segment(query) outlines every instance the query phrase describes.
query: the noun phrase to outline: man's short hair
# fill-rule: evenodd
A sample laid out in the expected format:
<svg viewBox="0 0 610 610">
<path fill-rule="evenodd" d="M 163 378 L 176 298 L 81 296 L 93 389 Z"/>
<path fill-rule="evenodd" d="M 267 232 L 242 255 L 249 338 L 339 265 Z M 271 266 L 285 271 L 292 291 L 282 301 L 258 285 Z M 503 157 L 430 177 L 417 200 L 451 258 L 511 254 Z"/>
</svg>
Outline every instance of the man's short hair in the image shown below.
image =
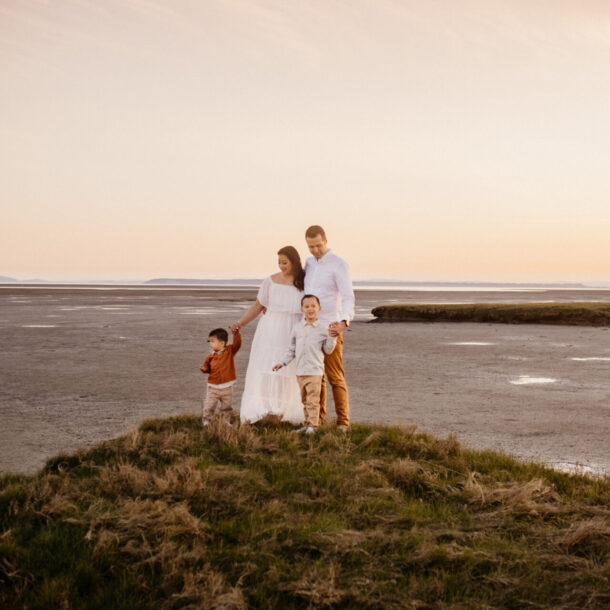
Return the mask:
<svg viewBox="0 0 610 610">
<path fill-rule="evenodd" d="M 226 343 L 228 342 L 228 332 L 223 328 L 217 328 L 213 330 L 209 333 L 209 337 L 216 337 L 217 339 Z"/>
<path fill-rule="evenodd" d="M 305 237 L 311 239 L 316 238 L 319 234 L 325 241 L 327 238 L 324 229 L 318 225 L 312 225 L 306 230 Z"/>
<path fill-rule="evenodd" d="M 306 294 L 302 297 L 301 301 L 301 305 L 303 305 L 304 300 L 309 298 L 313 298 L 316 299 L 317 303 L 321 306 L 319 298 L 315 295 L 311 294 Z"/>
</svg>

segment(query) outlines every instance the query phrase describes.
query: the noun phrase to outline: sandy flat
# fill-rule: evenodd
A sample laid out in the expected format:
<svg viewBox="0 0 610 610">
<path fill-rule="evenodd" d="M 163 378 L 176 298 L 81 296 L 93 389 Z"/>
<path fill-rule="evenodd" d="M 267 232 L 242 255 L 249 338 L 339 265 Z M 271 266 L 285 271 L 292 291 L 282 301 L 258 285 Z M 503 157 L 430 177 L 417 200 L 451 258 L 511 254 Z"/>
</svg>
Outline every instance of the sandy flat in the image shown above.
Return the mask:
<svg viewBox="0 0 610 610">
<path fill-rule="evenodd" d="M 369 324 L 371 308 L 380 304 L 438 302 L 610 301 L 610 291 L 479 292 L 357 291 L 358 319 L 346 335 L 345 358 L 353 421 L 412 424 L 441 436 L 455 432 L 464 443 L 474 447 L 500 449 L 520 457 L 568 468 L 578 464 L 597 473 L 610 473 L 610 331 L 606 328 L 437 323 Z M 197 370 L 205 355 L 207 331 L 234 322 L 255 296 L 255 290 L 199 289 L 124 289 L 95 290 L 0 287 L 0 448 L 0 471 L 35 472 L 48 457 L 128 432 L 146 418 L 199 412 L 205 377 Z M 253 327 L 244 329 L 244 347 L 236 359 L 239 373 L 236 396 L 241 394 Z"/>
</svg>

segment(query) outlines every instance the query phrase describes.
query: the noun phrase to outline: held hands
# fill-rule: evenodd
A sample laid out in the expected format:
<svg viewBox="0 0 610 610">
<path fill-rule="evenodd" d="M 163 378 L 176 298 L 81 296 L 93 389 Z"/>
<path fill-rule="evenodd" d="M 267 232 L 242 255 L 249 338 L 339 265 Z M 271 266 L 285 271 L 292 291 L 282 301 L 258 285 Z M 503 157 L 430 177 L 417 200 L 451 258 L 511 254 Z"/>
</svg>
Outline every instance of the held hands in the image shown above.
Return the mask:
<svg viewBox="0 0 610 610">
<path fill-rule="evenodd" d="M 279 370 L 283 365 L 279 363 L 272 368 L 273 373 Z"/>
<path fill-rule="evenodd" d="M 230 327 L 231 332 L 234 334 L 240 331 L 242 326 L 239 322 L 235 322 L 237 323 L 233 323 Z"/>
<path fill-rule="evenodd" d="M 342 334 L 342 332 L 348 327 L 345 323 L 341 321 L 336 321 L 329 324 L 328 330 L 331 337 L 337 337 Z"/>
</svg>

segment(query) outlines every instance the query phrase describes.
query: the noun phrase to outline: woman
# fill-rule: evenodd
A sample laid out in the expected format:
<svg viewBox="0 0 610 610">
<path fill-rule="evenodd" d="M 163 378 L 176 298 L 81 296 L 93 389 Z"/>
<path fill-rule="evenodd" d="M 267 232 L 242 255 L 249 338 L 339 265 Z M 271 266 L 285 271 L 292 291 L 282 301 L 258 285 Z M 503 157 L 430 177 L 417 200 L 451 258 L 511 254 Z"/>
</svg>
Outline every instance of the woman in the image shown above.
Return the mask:
<svg viewBox="0 0 610 610">
<path fill-rule="evenodd" d="M 303 411 L 294 362 L 274 373 L 271 368 L 281 359 L 289 346 L 290 332 L 293 326 L 302 316 L 300 303 L 304 288 L 304 272 L 298 252 L 293 246 L 285 246 L 278 251 L 278 266 L 281 271 L 266 278 L 261 285 L 255 302 L 238 322 L 232 325 L 232 330 L 241 329 L 257 317 L 261 312 L 265 312 L 258 324 L 252 343 L 241 406 L 240 417 L 242 422 L 255 422 L 269 414 L 280 416 L 282 420 L 297 424 L 303 422 Z"/>
</svg>

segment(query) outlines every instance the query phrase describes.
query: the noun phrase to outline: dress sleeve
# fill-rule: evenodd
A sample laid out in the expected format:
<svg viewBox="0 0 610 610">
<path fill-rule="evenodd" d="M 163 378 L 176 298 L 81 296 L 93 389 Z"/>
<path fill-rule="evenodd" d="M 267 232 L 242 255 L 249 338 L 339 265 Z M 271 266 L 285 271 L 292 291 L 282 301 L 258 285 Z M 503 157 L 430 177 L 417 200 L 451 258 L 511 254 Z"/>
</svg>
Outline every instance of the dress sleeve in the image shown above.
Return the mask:
<svg viewBox="0 0 610 610">
<path fill-rule="evenodd" d="M 257 295 L 257 299 L 259 303 L 265 307 L 269 307 L 269 295 L 271 279 L 272 278 L 268 277 L 262 282 Z"/>
</svg>

